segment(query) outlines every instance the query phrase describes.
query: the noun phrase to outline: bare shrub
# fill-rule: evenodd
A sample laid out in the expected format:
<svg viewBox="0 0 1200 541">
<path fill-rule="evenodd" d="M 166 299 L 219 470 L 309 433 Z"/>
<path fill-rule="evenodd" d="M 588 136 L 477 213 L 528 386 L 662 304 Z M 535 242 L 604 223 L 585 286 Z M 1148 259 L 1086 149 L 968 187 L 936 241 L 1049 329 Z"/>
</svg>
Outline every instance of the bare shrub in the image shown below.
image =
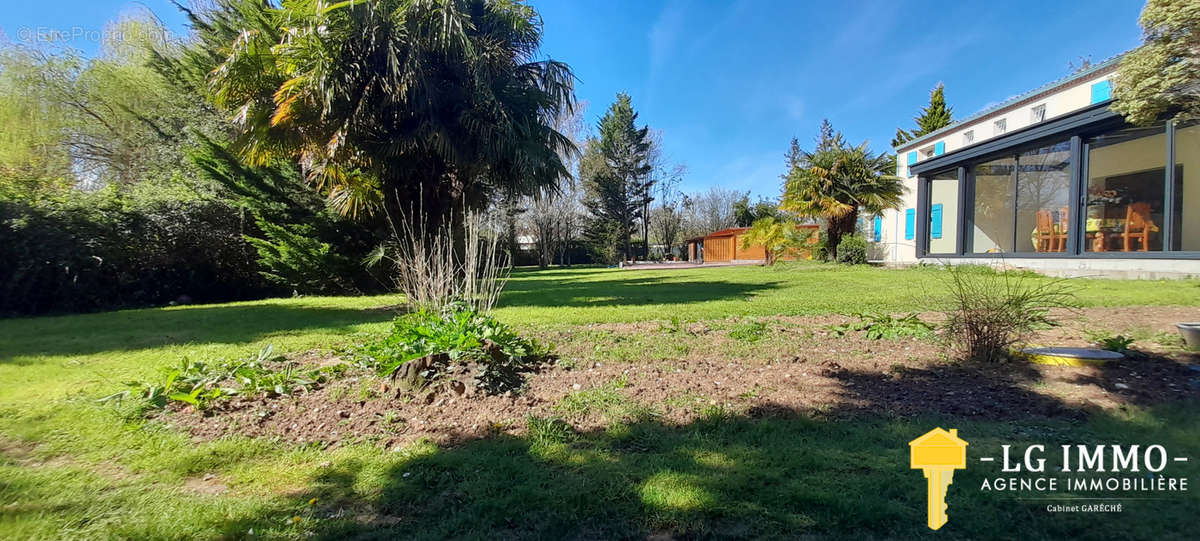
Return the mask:
<svg viewBox="0 0 1200 541">
<path fill-rule="evenodd" d="M 495 305 L 509 277 L 511 269 L 511 258 L 500 247 L 499 235 L 489 233 L 483 216 L 469 211 L 462 211 L 461 221 L 447 220 L 432 230 L 427 230 L 425 217 L 397 220 L 401 225 L 399 231 L 394 231 L 392 244 L 377 250 L 373 256 L 374 260 L 389 259 L 395 267 L 397 287 L 406 295 L 406 303 L 413 309 L 426 308 L 441 313 L 451 306 L 466 306 L 480 313 L 489 312 Z"/>
<path fill-rule="evenodd" d="M 948 292 L 943 295 L 943 311 L 947 316 L 944 333 L 948 345 L 961 360 L 993 362 L 1006 359 L 1014 347 L 1024 341 L 1037 327 L 1054 323 L 1050 318 L 1050 310 L 1054 308 L 1074 309 L 1077 305 L 1074 290 L 1065 279 L 1051 279 L 1030 272 L 1018 271 L 997 271 L 985 266 L 973 265 L 951 266 L 947 268 L 943 281 Z"/>
</svg>

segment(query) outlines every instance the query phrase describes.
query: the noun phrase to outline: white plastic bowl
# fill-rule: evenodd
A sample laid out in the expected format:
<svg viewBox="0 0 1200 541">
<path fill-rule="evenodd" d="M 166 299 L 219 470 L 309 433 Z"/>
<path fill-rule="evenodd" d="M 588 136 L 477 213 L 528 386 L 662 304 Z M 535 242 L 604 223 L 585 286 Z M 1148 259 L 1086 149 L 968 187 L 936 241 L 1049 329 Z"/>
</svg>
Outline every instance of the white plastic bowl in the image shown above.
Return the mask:
<svg viewBox="0 0 1200 541">
<path fill-rule="evenodd" d="M 1184 323 L 1177 323 L 1176 325 L 1185 342 L 1189 347 L 1196 348 L 1200 348 L 1200 322 L 1188 322 Z"/>
</svg>

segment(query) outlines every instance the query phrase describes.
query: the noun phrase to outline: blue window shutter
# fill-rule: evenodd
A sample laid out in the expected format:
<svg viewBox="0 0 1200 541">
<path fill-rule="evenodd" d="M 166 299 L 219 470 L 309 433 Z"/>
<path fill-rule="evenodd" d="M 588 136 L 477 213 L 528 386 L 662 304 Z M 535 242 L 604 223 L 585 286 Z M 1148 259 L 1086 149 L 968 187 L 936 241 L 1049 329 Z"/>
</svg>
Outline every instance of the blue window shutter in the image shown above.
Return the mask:
<svg viewBox="0 0 1200 541">
<path fill-rule="evenodd" d="M 931 224 L 930 231 L 931 238 L 936 239 L 942 238 L 943 205 L 944 204 L 935 204 L 931 206 L 930 215 Z"/>
<path fill-rule="evenodd" d="M 876 215 L 873 221 L 873 238 L 874 242 L 881 242 L 882 220 L 882 216 Z"/>
<path fill-rule="evenodd" d="M 912 151 L 907 154 L 907 165 L 914 165 L 917 161 L 917 151 Z"/>
<path fill-rule="evenodd" d="M 1091 86 L 1091 103 L 1094 104 L 1102 102 L 1111 99 L 1111 81 L 1105 80 L 1100 82 L 1096 83 Z"/>
<path fill-rule="evenodd" d="M 905 240 L 911 240 L 914 238 L 915 218 L 915 209 L 911 208 L 905 210 Z"/>
<path fill-rule="evenodd" d="M 938 142 L 935 144 L 934 153 L 935 156 L 945 154 L 945 142 Z"/>
</svg>

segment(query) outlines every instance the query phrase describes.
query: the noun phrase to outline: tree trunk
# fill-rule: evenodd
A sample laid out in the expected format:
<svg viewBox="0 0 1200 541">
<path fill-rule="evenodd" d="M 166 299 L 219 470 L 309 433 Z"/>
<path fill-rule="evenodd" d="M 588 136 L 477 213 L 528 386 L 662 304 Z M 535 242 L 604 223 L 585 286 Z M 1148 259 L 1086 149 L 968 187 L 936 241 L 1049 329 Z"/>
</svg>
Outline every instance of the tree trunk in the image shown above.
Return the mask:
<svg viewBox="0 0 1200 541">
<path fill-rule="evenodd" d="M 629 261 L 632 255 L 631 240 L 632 228 L 631 219 L 627 218 L 623 225 L 623 230 L 624 248 L 622 256 L 622 261 Z"/>
<path fill-rule="evenodd" d="M 643 206 L 643 214 L 642 221 L 643 237 L 644 251 L 643 249 L 644 260 L 649 261 L 648 226 L 649 228 L 649 203 L 647 199 Z"/>
<path fill-rule="evenodd" d="M 857 220 L 858 211 L 854 210 L 838 218 L 831 218 L 827 220 L 827 236 L 828 248 L 833 260 L 837 262 L 837 247 L 844 235 L 849 234 L 853 234 L 855 225 Z"/>
</svg>

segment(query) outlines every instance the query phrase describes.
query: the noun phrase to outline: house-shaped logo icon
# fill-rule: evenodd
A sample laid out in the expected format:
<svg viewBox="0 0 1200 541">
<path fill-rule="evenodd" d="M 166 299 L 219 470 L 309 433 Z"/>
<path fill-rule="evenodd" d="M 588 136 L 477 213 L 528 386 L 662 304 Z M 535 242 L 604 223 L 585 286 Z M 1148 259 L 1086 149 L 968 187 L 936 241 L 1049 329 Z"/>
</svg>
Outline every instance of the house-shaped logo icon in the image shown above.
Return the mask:
<svg viewBox="0 0 1200 541">
<path fill-rule="evenodd" d="M 939 427 L 909 442 L 910 450 L 910 468 L 915 469 L 922 469 L 927 480 L 927 524 L 930 529 L 937 530 L 948 521 L 945 499 L 946 490 L 952 482 L 954 469 L 964 469 L 966 465 L 966 447 L 969 443 L 959 438 L 956 429 L 945 430 Z"/>
</svg>

